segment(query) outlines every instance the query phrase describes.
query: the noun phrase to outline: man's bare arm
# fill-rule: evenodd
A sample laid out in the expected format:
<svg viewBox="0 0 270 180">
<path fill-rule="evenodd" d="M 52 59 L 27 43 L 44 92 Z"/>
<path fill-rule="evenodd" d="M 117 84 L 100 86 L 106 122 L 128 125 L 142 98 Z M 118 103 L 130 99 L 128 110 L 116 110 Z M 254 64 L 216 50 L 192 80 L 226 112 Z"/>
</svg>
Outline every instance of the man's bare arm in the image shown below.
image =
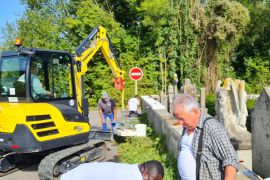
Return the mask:
<svg viewBox="0 0 270 180">
<path fill-rule="evenodd" d="M 236 168 L 232 166 L 228 165 L 229 166 L 225 166 L 225 176 L 224 180 L 235 180 L 236 172 Z"/>
</svg>

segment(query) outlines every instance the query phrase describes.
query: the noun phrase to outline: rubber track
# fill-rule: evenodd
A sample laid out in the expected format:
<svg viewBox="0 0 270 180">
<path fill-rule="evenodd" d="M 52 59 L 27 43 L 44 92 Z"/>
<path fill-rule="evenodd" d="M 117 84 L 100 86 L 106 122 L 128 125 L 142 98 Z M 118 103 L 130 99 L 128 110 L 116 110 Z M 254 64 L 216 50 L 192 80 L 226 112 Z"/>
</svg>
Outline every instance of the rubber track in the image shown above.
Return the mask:
<svg viewBox="0 0 270 180">
<path fill-rule="evenodd" d="M 95 140 L 91 140 L 91 141 L 85 144 L 80 145 L 72 147 L 62 150 L 55 152 L 45 157 L 40 163 L 38 169 L 38 175 L 40 179 L 41 180 L 52 180 L 53 178 L 53 172 L 54 168 L 58 162 L 62 159 L 82 150 L 86 148 L 92 147 L 94 148 L 96 143 L 105 143 L 101 145 L 103 145 L 106 143 L 103 141 Z M 104 151 L 100 152 L 103 153 L 100 158 L 105 158 L 105 153 Z M 107 146 L 103 147 L 106 148 L 106 147 Z"/>
<path fill-rule="evenodd" d="M 6 172 L 0 172 L 0 177 L 2 177 L 17 171 L 25 168 L 25 167 L 33 165 L 33 161 L 35 165 L 36 163 L 37 165 L 37 162 L 29 157 L 30 158 L 26 158 L 24 161 L 20 162 L 17 164 L 16 165 L 13 169 L 11 169 Z M 0 159 L 2 158 L 4 157 L 0 157 Z"/>
<path fill-rule="evenodd" d="M 20 163 L 20 164 L 9 170 L 5 172 L 0 172 L 0 177 L 5 176 L 11 173 L 19 170 L 27 166 L 29 164 L 25 163 Z M 0 159 L 4 158 L 10 154 L 10 155 L 14 155 L 15 153 L 10 152 L 12 153 L 7 153 L 1 152 L 0 157 Z"/>
<path fill-rule="evenodd" d="M 0 172 L 0 177 L 2 177 L 14 172 L 15 172 L 27 166 L 25 165 L 26 166 L 22 166 L 14 168 L 6 172 Z"/>
</svg>

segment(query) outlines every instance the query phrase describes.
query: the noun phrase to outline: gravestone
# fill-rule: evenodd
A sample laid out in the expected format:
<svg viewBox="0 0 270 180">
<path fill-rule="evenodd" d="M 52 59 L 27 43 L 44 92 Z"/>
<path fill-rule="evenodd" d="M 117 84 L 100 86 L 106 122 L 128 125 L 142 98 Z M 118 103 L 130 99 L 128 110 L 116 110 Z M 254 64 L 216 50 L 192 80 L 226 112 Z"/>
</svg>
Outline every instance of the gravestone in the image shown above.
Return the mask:
<svg viewBox="0 0 270 180">
<path fill-rule="evenodd" d="M 162 90 L 160 93 L 160 103 L 164 105 L 166 107 L 168 107 L 168 97 Z"/>
<path fill-rule="evenodd" d="M 167 96 L 168 102 L 168 111 L 171 115 L 172 114 L 173 102 L 175 95 L 174 89 L 173 85 L 169 84 L 168 89 L 168 98 Z"/>
<path fill-rule="evenodd" d="M 201 111 L 205 112 L 206 114 L 208 111 L 206 107 L 206 98 L 205 87 L 201 88 L 200 89 L 200 107 Z"/>
<path fill-rule="evenodd" d="M 270 177 L 270 162 L 269 164 L 270 156 L 270 87 L 266 87 L 268 88 L 264 88 L 257 101 L 252 113 L 252 119 L 251 117 L 252 127 L 252 169 L 258 174 L 264 178 Z"/>
<path fill-rule="evenodd" d="M 190 79 L 185 79 L 184 84 L 182 88 L 182 92 L 186 94 L 188 94 L 196 98 L 198 97 L 196 97 L 197 93 L 196 86 L 193 84 L 192 84 Z"/>
<path fill-rule="evenodd" d="M 241 80 L 232 80 L 231 78 L 226 78 L 221 87 L 221 81 L 218 81 L 216 87 L 216 102 L 215 106 L 216 112 L 216 119 L 220 121 L 223 125 L 225 129 L 226 129 L 233 144 L 236 149 L 251 149 L 251 134 L 247 131 L 246 124 L 247 115 L 248 115 L 246 104 L 247 99 L 245 89 L 245 82 Z"/>
</svg>

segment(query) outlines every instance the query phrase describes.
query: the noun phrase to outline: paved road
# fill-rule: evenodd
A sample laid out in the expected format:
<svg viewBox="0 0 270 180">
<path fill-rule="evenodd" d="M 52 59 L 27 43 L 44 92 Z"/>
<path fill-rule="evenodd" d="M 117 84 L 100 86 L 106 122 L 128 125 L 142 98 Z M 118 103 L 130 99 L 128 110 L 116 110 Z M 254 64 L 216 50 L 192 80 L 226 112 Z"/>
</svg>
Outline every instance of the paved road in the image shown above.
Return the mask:
<svg viewBox="0 0 270 180">
<path fill-rule="evenodd" d="M 38 180 L 38 172 L 37 174 L 38 164 L 39 162 L 35 163 L 37 164 L 32 165 L 12 173 L 3 177 L 0 177 L 1 180 L 19 180 L 17 179 L 24 180 Z M 119 159 L 117 151 L 117 147 L 116 145 L 111 143 L 112 142 L 106 142 L 107 144 L 107 153 L 105 161 L 117 162 Z M 101 125 L 99 116 L 97 111 L 90 111 L 89 118 L 93 129 L 100 129 Z M 122 113 L 118 113 L 118 116 L 117 114 L 119 121 L 122 117 Z"/>
</svg>

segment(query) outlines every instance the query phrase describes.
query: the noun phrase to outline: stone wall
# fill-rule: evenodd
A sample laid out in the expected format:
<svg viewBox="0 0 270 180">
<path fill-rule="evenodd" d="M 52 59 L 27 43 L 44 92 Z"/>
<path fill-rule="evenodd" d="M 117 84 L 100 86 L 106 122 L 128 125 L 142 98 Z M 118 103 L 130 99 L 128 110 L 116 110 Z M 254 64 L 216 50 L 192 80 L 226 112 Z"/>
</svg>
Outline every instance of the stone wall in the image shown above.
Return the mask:
<svg viewBox="0 0 270 180">
<path fill-rule="evenodd" d="M 253 164 L 252 165 L 252 169 L 258 174 L 265 178 L 270 176 L 270 161 L 269 163 L 270 157 L 270 87 L 266 88 L 265 87 L 259 98 L 256 104 L 252 113 L 252 120 L 251 118 L 252 126 L 252 160 Z"/>
<path fill-rule="evenodd" d="M 171 114 L 168 113 L 167 110 L 164 105 L 163 105 L 159 102 L 155 100 L 150 96 L 143 96 L 141 97 L 142 101 L 141 104 L 142 112 L 147 114 L 148 121 L 154 126 L 156 132 L 160 134 L 165 136 L 165 142 L 168 149 L 170 153 L 172 153 L 176 158 L 178 154 L 178 145 L 179 139 L 183 129 L 182 127 L 172 125 L 176 122 L 174 119 Z"/>
</svg>

